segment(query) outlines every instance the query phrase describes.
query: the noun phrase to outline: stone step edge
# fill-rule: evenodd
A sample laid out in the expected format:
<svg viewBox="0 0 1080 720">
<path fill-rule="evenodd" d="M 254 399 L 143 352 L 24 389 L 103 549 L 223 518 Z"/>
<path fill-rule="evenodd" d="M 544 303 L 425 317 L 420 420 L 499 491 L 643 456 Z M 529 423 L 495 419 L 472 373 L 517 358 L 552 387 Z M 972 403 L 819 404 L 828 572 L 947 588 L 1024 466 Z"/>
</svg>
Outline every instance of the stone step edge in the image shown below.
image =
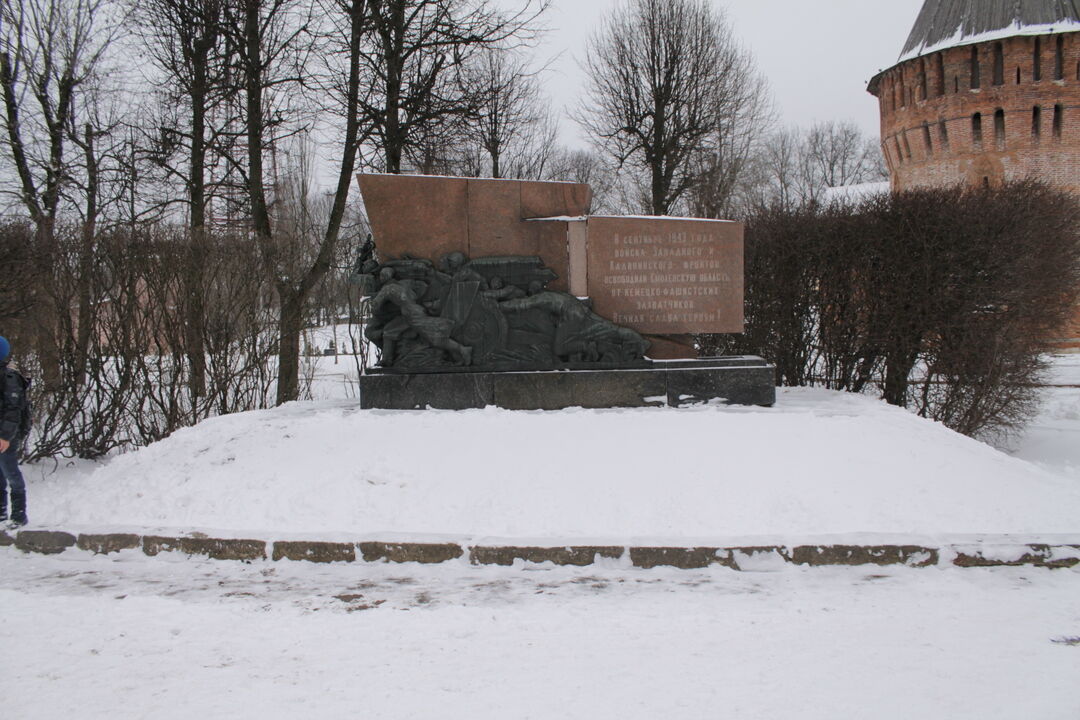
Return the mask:
<svg viewBox="0 0 1080 720">
<path fill-rule="evenodd" d="M 13 547 L 26 553 L 55 554 L 74 549 L 98 555 L 136 549 L 151 557 L 164 553 L 178 553 L 192 557 L 249 562 L 268 559 L 329 563 L 377 562 L 434 564 L 460 560 L 470 564 L 512 566 L 518 561 L 536 564 L 548 562 L 563 566 L 586 566 L 601 562 L 619 562 L 646 569 L 661 567 L 700 569 L 716 565 L 740 571 L 766 568 L 782 564 L 814 566 L 900 565 L 910 567 L 982 567 L 1027 566 L 1050 568 L 1072 568 L 1080 565 L 1080 544 L 981 542 L 966 544 L 944 544 L 938 547 L 897 544 L 863 545 L 837 544 L 813 545 L 771 545 L 728 547 L 662 547 L 579 545 L 553 547 L 440 543 L 367 541 L 353 542 L 279 541 L 191 536 L 140 535 L 133 533 L 72 533 L 48 530 L 20 530 L 14 535 L 0 530 L 0 547 Z"/>
</svg>

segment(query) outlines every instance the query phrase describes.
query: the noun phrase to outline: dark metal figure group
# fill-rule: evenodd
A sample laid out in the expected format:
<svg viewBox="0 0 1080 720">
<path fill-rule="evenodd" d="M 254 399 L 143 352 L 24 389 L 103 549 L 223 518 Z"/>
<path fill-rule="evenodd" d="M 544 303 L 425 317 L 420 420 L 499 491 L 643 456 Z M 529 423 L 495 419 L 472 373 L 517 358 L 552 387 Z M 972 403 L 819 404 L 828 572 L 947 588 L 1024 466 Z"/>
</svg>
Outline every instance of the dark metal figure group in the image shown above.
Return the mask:
<svg viewBox="0 0 1080 720">
<path fill-rule="evenodd" d="M 503 256 L 469 259 L 460 251 L 441 256 L 437 265 L 422 259 L 407 258 L 378 263 L 370 249 L 361 255 L 355 277 L 370 298 L 371 316 L 365 331 L 367 338 L 380 348 L 382 367 L 413 370 L 460 366 L 497 370 L 530 368 L 633 364 L 642 360 L 649 344 L 637 333 L 597 316 L 584 301 L 566 293 L 547 290 L 546 285 L 557 277 L 538 257 Z"/>
</svg>

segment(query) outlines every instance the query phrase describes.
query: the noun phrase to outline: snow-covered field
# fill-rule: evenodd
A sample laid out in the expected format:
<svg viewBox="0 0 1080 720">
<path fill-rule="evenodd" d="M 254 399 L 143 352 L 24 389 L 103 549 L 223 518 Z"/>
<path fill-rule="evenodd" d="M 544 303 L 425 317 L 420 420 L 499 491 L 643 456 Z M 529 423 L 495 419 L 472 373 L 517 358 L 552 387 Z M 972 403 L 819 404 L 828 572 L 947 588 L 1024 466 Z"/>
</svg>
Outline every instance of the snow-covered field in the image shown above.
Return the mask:
<svg viewBox="0 0 1080 720">
<path fill-rule="evenodd" d="M 818 720 L 861 718 L 880 720 L 1074 720 L 1080 716 L 1080 572 L 1008 568 L 989 570 L 790 568 L 774 573 L 534 567 L 317 566 L 297 563 L 174 562 L 134 555 L 112 560 L 79 556 L 4 556 L 0 578 L 0 687 L 4 717 L 21 720 L 216 719 L 372 718 L 389 719 L 504 718 Z"/>
<path fill-rule="evenodd" d="M 38 524 L 68 528 L 130 527 L 213 532 L 348 534 L 365 536 L 541 539 L 571 541 L 694 543 L 751 536 L 784 538 L 861 533 L 894 534 L 1067 533 L 1080 531 L 1080 482 L 1061 468 L 1038 467 L 869 397 L 810 389 L 782 389 L 775 408 L 715 407 L 593 411 L 511 412 L 502 410 L 399 412 L 359 410 L 353 400 L 329 400 L 207 420 L 145 449 L 116 458 L 88 473 L 37 474 L 31 481 L 32 516 Z"/>
<path fill-rule="evenodd" d="M 768 572 L 641 570 L 613 560 L 583 569 L 548 566 L 471 567 L 464 560 L 437 566 L 218 562 L 126 552 L 106 558 L 71 552 L 49 558 L 0 547 L 0 716 L 17 720 L 148 718 L 647 718 L 1016 720 L 1076 720 L 1080 715 L 1080 570 L 762 566 Z M 941 536 L 973 533 L 1080 534 L 1080 388 L 1049 388 L 1043 413 L 1007 454 L 870 399 L 815 390 L 783 390 L 774 409 L 705 407 L 686 410 L 412 413 L 358 411 L 348 396 L 349 359 L 320 358 L 315 402 L 209 421 L 146 449 L 94 466 L 30 469 L 30 512 L 35 525 L 71 528 L 145 527 L 297 536 L 502 538 L 696 543 L 700 539 Z M 1080 385 L 1080 355 L 1056 360 L 1058 383 Z"/>
</svg>

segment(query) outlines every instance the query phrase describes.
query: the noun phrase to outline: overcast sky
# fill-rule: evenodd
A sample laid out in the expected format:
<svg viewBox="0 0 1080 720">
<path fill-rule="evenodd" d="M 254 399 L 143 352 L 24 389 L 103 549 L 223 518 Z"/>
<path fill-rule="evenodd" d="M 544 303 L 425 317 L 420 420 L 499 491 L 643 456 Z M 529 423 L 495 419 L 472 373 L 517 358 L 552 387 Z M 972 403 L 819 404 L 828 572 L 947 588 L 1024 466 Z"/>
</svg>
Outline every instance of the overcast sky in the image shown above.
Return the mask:
<svg viewBox="0 0 1080 720">
<path fill-rule="evenodd" d="M 879 129 L 877 101 L 865 91 L 866 84 L 877 71 L 894 65 L 924 0 L 714 0 L 716 6 L 724 10 L 737 36 L 754 55 L 760 71 L 769 82 L 783 123 L 804 126 L 818 120 L 852 119 L 869 135 L 878 136 Z M 560 54 L 545 79 L 545 87 L 557 109 L 575 105 L 583 89 L 577 62 L 583 55 L 585 41 L 621 0 L 556 0 L 547 21 L 550 31 L 537 53 L 547 57 Z M 581 144 L 578 127 L 567 118 L 563 119 L 564 143 Z M 519 5 L 513 0 L 500 0 L 500 5 Z"/>
</svg>

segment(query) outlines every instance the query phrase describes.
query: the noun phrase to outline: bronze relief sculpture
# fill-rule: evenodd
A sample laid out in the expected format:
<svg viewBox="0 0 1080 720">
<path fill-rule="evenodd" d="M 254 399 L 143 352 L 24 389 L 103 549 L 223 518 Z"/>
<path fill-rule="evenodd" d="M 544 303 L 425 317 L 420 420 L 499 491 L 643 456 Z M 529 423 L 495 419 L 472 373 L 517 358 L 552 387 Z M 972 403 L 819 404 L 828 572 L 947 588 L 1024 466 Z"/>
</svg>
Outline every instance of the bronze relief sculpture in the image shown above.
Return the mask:
<svg viewBox="0 0 1080 720">
<path fill-rule="evenodd" d="M 638 333 L 597 316 L 583 299 L 546 289 L 556 275 L 536 256 L 494 256 L 471 260 L 457 251 L 440 258 L 437 266 L 427 260 L 406 257 L 378 264 L 369 252 L 362 256 L 355 279 L 371 299 L 371 317 L 366 328 L 366 337 L 380 349 L 382 369 L 418 372 L 465 368 L 497 371 L 629 367 L 643 364 L 648 344 Z"/>
</svg>

